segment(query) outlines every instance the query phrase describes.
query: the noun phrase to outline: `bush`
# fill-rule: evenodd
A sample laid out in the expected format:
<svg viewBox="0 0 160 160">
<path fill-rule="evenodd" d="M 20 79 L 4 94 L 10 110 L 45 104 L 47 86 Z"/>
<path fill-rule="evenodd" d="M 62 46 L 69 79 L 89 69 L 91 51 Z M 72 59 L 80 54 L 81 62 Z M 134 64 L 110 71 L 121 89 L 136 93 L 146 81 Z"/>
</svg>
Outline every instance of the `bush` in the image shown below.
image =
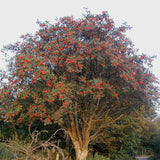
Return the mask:
<svg viewBox="0 0 160 160">
<path fill-rule="evenodd" d="M 8 148 L 4 147 L 1 143 L 0 146 L 0 160 L 5 160 L 3 159 L 7 160 L 11 160 L 15 158 L 16 158 L 13 152 L 11 152 Z"/>
<path fill-rule="evenodd" d="M 156 158 L 152 156 L 152 157 L 149 158 L 149 160 L 156 160 Z"/>
<path fill-rule="evenodd" d="M 95 158 L 89 158 L 86 160 L 110 160 L 110 159 L 104 156 L 100 155 L 96 153 L 94 157 Z"/>
<path fill-rule="evenodd" d="M 39 140 L 38 138 L 40 134 L 48 131 L 42 131 L 40 132 L 35 130 L 31 133 L 29 127 L 29 134 L 25 140 L 21 140 L 14 138 L 0 143 L 0 146 L 2 146 L 0 149 L 0 160 L 10 160 L 14 159 L 21 160 L 27 159 L 25 160 L 36 159 L 42 160 L 46 159 L 50 159 L 55 156 L 57 156 L 57 154 L 62 157 L 62 160 L 66 159 L 62 150 L 59 146 L 56 145 L 56 142 L 53 141 L 53 138 L 55 135 L 59 130 L 52 135 L 48 140 Z"/>
<path fill-rule="evenodd" d="M 111 159 L 112 160 L 125 160 L 123 159 L 131 160 L 135 160 L 135 158 L 131 155 L 126 153 L 125 150 L 121 150 L 123 151 L 119 151 L 112 154 Z"/>
</svg>

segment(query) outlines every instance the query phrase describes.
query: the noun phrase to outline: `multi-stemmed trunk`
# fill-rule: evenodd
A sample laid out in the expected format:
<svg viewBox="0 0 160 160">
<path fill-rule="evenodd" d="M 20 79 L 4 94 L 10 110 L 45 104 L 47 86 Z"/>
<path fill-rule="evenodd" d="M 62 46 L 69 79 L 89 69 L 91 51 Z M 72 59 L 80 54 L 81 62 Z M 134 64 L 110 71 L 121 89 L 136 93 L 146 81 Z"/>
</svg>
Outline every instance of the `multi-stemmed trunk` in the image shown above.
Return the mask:
<svg viewBox="0 0 160 160">
<path fill-rule="evenodd" d="M 86 160 L 88 153 L 88 144 L 87 143 L 81 146 L 79 143 L 80 142 L 74 141 L 73 142 L 73 143 L 75 151 L 76 156 L 76 160 Z"/>
<path fill-rule="evenodd" d="M 87 124 L 89 125 L 84 126 L 84 128 L 79 129 L 78 125 L 75 121 L 75 120 L 71 114 L 70 116 L 70 125 L 71 125 L 68 129 L 68 133 L 72 141 L 75 151 L 76 156 L 76 160 L 86 160 L 88 153 L 88 146 L 90 141 L 90 137 L 89 137 L 91 125 L 91 121 Z"/>
</svg>

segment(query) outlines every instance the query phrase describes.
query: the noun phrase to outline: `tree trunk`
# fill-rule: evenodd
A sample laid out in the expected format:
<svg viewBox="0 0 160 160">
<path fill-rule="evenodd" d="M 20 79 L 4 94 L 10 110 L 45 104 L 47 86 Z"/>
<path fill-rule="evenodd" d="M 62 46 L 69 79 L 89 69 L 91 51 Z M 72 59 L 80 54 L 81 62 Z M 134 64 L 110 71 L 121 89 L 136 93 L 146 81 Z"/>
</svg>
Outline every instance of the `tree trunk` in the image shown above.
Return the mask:
<svg viewBox="0 0 160 160">
<path fill-rule="evenodd" d="M 88 153 L 88 147 L 90 138 L 89 137 L 89 132 L 87 131 L 82 134 L 84 135 L 80 135 L 79 131 L 72 130 L 71 133 L 69 130 L 68 132 L 72 141 L 75 151 L 76 156 L 76 160 L 86 160 Z"/>
<path fill-rule="evenodd" d="M 89 137 L 91 125 L 91 121 L 89 121 L 87 125 L 83 127 L 80 128 L 82 128 L 80 131 L 78 123 L 73 117 L 74 116 L 70 114 L 69 116 L 70 120 L 70 126 L 67 130 L 70 137 L 74 146 L 76 156 L 76 160 L 86 160 L 88 153 L 88 146 L 90 141 L 90 137 Z"/>
<path fill-rule="evenodd" d="M 74 147 L 76 155 L 76 160 L 86 160 L 88 153 L 88 143 L 85 143 L 85 144 L 81 146 L 79 143 L 80 142 L 77 142 L 73 140 L 72 140 Z"/>
<path fill-rule="evenodd" d="M 87 149 L 85 150 L 77 150 L 76 153 L 76 160 L 86 160 L 88 154 L 88 150 Z"/>
</svg>

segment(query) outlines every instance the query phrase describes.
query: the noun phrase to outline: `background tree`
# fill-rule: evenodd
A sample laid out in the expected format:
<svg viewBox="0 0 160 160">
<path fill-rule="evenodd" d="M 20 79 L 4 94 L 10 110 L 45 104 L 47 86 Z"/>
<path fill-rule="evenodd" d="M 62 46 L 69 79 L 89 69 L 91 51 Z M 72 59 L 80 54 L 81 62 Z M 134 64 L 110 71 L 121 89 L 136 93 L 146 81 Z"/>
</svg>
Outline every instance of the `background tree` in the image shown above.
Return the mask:
<svg viewBox="0 0 160 160">
<path fill-rule="evenodd" d="M 84 18 L 76 20 L 72 17 L 65 17 L 58 19 L 54 25 L 46 21 L 45 23 L 37 22 L 40 26 L 40 30 L 34 35 L 27 34 L 21 37 L 22 41 L 15 44 L 7 46 L 4 48 L 15 53 L 10 61 L 9 68 L 9 74 L 7 74 L 8 81 L 1 90 L 2 105 L 7 117 L 8 121 L 16 120 L 16 123 L 23 121 L 27 123 L 39 119 L 46 124 L 57 123 L 68 132 L 74 146 L 77 160 L 82 160 L 86 159 L 88 152 L 88 146 L 90 142 L 98 137 L 102 130 L 106 128 L 126 114 L 128 114 L 136 109 L 139 110 L 142 108 L 147 111 L 154 107 L 159 95 L 156 86 L 157 81 L 153 74 L 148 70 L 151 65 L 152 58 L 145 55 L 138 55 L 132 44 L 125 35 L 125 31 L 131 27 L 124 24 L 119 27 L 115 27 L 114 22 L 109 16 L 107 12 L 97 15 L 92 14 L 88 11 L 83 17 Z"/>
<path fill-rule="evenodd" d="M 137 151 L 139 151 L 142 147 L 142 146 L 141 142 L 143 137 L 144 132 L 147 136 L 147 131 L 146 129 L 148 125 L 149 120 L 146 120 L 146 115 L 144 119 L 145 112 L 144 111 L 140 111 L 136 111 L 131 113 L 132 114 L 125 115 L 119 120 L 117 121 L 107 128 L 102 130 L 100 134 L 102 135 L 98 137 L 98 138 L 91 142 L 91 144 L 93 148 L 93 152 L 97 152 L 99 154 L 103 154 L 101 155 L 106 156 L 112 159 L 125 159 L 123 158 L 130 159 L 135 159 L 137 155 Z M 151 111 L 151 118 L 153 114 Z"/>
<path fill-rule="evenodd" d="M 159 120 L 159 118 L 157 118 L 153 120 L 152 121 L 147 119 L 148 120 L 144 120 L 145 122 L 145 126 L 142 131 L 141 138 L 141 146 L 140 151 L 145 153 L 141 153 L 144 154 L 148 152 L 152 152 L 155 156 L 157 158 L 159 158 L 160 148 L 160 125 L 158 124 Z"/>
</svg>

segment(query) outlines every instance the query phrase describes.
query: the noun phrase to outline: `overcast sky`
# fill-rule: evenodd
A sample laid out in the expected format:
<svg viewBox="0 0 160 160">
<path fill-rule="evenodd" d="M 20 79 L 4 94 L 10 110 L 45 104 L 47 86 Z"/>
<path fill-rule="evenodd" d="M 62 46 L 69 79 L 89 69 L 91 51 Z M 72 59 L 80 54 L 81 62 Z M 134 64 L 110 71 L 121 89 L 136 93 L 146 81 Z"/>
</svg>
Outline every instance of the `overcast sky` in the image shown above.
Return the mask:
<svg viewBox="0 0 160 160">
<path fill-rule="evenodd" d="M 104 10 L 107 10 L 110 15 L 114 20 L 117 25 L 119 25 L 126 22 L 134 28 L 126 33 L 134 43 L 136 48 L 140 48 L 140 52 L 145 53 L 149 55 L 158 55 L 154 63 L 153 71 L 160 80 L 160 26 L 160 10 L 159 8 L 160 0 L 0 0 L 0 47 L 5 44 L 12 43 L 19 40 L 19 38 L 22 34 L 29 33 L 33 33 L 37 31 L 38 27 L 36 22 L 38 18 L 41 22 L 46 20 L 53 21 L 57 17 L 69 16 L 73 15 L 75 17 L 79 18 L 85 12 L 84 8 L 88 8 L 92 13 L 100 13 Z M 4 64 L 0 63 L 0 68 L 4 68 Z M 0 61 L 2 62 L 2 56 Z"/>
</svg>

